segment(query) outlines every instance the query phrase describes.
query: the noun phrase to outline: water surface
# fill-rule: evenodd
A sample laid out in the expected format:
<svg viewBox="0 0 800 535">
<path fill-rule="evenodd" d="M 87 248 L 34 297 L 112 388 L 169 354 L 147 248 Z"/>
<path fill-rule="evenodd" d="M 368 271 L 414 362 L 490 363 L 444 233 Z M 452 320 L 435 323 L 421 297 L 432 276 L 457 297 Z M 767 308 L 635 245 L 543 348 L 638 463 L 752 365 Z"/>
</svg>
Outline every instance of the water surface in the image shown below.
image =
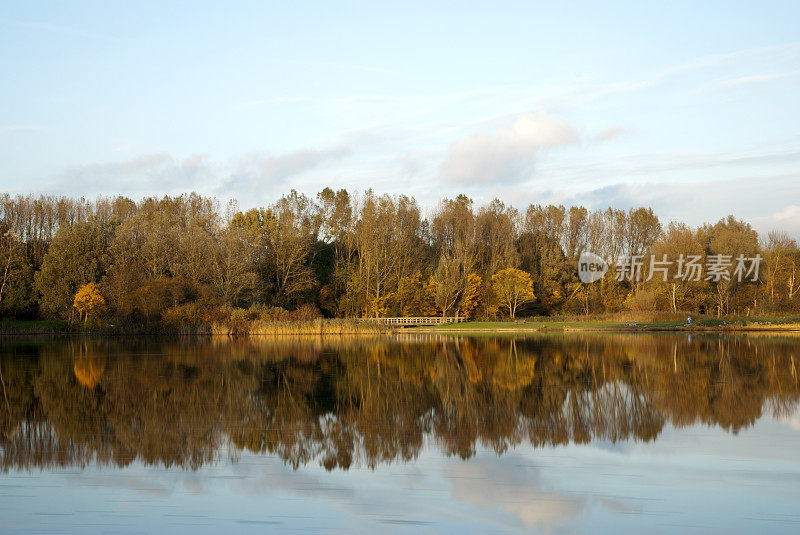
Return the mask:
<svg viewBox="0 0 800 535">
<path fill-rule="evenodd" d="M 387 338 L 117 339 L 0 339 L 2 391 L 0 422 L 0 532 L 135 533 L 190 533 L 308 531 L 381 532 L 708 533 L 797 533 L 800 529 L 800 385 L 797 373 L 800 337 L 727 335 L 572 334 L 499 337 L 412 335 Z"/>
</svg>

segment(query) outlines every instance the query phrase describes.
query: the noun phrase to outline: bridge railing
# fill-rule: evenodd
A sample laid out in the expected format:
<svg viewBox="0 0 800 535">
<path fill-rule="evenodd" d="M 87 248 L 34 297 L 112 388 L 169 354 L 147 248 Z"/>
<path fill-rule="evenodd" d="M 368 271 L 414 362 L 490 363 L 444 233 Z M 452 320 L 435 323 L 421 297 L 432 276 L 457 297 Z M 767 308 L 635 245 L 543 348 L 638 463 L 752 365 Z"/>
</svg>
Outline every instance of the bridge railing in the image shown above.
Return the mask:
<svg viewBox="0 0 800 535">
<path fill-rule="evenodd" d="M 390 317 L 368 318 L 358 318 L 362 321 L 372 322 L 389 325 L 410 326 L 417 326 L 438 325 L 450 323 L 459 323 L 467 320 L 463 317 L 449 317 L 435 316 L 433 317 Z"/>
</svg>

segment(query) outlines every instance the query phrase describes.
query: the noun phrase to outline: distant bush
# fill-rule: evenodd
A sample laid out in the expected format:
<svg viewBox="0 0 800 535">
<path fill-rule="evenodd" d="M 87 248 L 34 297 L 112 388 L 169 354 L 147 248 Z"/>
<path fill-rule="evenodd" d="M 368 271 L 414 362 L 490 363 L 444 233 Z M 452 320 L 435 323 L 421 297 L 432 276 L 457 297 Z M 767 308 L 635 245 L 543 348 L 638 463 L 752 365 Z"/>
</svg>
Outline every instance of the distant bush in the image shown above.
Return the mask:
<svg viewBox="0 0 800 535">
<path fill-rule="evenodd" d="M 640 312 L 645 311 L 652 311 L 657 310 L 657 297 L 653 291 L 647 290 L 640 290 L 631 294 L 625 299 L 624 304 L 625 308 L 632 311 L 636 311 Z"/>
</svg>

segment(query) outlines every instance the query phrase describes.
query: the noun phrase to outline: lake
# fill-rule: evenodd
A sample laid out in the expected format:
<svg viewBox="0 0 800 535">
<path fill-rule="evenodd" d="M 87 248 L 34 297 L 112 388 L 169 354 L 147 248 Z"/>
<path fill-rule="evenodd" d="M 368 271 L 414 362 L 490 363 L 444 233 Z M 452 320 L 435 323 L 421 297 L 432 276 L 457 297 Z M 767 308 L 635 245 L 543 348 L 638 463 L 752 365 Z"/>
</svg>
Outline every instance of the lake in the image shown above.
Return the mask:
<svg viewBox="0 0 800 535">
<path fill-rule="evenodd" d="M 575 533 L 800 533 L 800 337 L 788 335 L 570 334 L 513 336 L 452 336 L 428 334 L 341 338 L 0 338 L 0 466 L 0 533 L 256 533 L 290 531 L 326 532 Z"/>
</svg>

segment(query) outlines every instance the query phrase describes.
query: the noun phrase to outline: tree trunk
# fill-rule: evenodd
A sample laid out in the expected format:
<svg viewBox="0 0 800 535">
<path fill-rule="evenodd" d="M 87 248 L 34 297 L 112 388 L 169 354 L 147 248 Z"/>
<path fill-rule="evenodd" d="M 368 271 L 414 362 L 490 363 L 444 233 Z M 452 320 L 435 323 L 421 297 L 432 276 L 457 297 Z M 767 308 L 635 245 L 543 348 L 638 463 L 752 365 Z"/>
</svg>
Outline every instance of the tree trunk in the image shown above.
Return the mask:
<svg viewBox="0 0 800 535">
<path fill-rule="evenodd" d="M 9 248 L 7 261 L 5 267 L 2 281 L 2 285 L 0 285 L 0 305 L 2 302 L 2 298 L 7 279 L 10 266 L 10 263 L 12 259 L 13 251 L 13 242 L 9 237 Z"/>
<path fill-rule="evenodd" d="M 672 306 L 673 312 L 677 312 L 676 298 L 677 284 L 678 283 L 672 283 L 671 287 L 672 291 L 671 293 L 672 297 Z"/>
</svg>

